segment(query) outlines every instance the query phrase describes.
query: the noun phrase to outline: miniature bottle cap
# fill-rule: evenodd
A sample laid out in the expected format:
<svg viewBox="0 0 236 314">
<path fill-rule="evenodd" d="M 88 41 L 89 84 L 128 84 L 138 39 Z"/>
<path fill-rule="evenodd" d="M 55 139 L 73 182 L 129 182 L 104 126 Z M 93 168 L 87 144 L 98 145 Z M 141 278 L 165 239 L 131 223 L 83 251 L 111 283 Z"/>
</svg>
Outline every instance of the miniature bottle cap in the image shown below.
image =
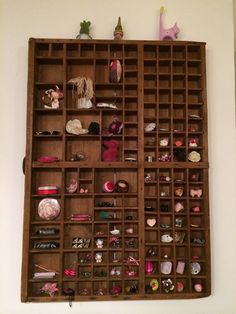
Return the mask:
<svg viewBox="0 0 236 314">
<path fill-rule="evenodd" d="M 52 220 L 56 218 L 60 213 L 60 205 L 57 199 L 51 198 L 43 198 L 45 199 L 41 200 L 38 206 L 38 213 L 41 218 L 47 220 Z"/>
</svg>

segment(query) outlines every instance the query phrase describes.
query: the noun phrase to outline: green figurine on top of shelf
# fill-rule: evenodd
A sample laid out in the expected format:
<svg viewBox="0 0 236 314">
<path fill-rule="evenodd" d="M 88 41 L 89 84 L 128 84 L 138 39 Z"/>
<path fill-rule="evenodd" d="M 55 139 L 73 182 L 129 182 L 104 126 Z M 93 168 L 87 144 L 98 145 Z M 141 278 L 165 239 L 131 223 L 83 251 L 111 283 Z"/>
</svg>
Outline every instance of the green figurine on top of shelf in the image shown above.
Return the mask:
<svg viewBox="0 0 236 314">
<path fill-rule="evenodd" d="M 114 39 L 117 40 L 121 40 L 123 37 L 123 29 L 121 23 L 121 17 L 119 17 L 118 20 L 118 22 L 115 28 L 114 33 Z"/>
<path fill-rule="evenodd" d="M 92 39 L 92 37 L 90 35 L 90 29 L 91 23 L 92 22 L 88 21 L 85 20 L 80 23 L 80 31 L 78 35 L 77 34 L 76 39 Z"/>
</svg>

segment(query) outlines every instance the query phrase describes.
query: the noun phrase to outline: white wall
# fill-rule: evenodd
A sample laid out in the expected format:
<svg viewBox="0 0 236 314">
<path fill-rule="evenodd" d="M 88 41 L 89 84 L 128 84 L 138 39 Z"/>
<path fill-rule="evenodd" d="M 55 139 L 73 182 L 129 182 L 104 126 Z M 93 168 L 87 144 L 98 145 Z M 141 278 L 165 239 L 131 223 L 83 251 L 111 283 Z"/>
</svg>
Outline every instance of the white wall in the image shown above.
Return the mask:
<svg viewBox="0 0 236 314">
<path fill-rule="evenodd" d="M 235 123 L 234 84 L 233 9 L 231 0 L 102 0 L 69 0 L 0 0 L 0 84 L 2 92 L 0 100 L 0 213 L 0 314 L 28 313 L 33 314 L 49 311 L 60 313 L 148 313 L 204 314 L 231 314 L 236 313 L 236 272 L 235 268 L 236 254 L 236 242 L 235 163 Z M 111 38 L 118 16 L 121 15 L 126 39 L 157 39 L 158 10 L 162 4 L 167 8 L 166 25 L 170 26 L 177 20 L 181 30 L 180 40 L 207 41 L 207 66 L 209 121 L 210 181 L 211 220 L 212 256 L 212 296 L 198 300 L 114 302 L 75 303 L 70 310 L 67 303 L 55 304 L 20 304 L 20 284 L 24 181 L 21 165 L 25 149 L 27 74 L 27 42 L 29 37 L 75 38 L 79 30 L 80 20 L 87 19 L 92 21 L 94 38 Z"/>
</svg>

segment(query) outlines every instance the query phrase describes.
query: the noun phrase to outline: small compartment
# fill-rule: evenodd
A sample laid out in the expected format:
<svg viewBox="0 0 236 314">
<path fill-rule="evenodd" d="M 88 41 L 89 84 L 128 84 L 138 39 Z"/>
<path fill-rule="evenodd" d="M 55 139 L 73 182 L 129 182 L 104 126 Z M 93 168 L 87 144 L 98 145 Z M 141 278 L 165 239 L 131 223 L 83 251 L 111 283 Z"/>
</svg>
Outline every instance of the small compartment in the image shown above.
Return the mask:
<svg viewBox="0 0 236 314">
<path fill-rule="evenodd" d="M 97 296 L 100 297 L 98 296 L 103 296 L 108 294 L 107 283 L 106 281 L 100 281 L 96 282 L 93 282 L 93 295 Z"/>
<path fill-rule="evenodd" d="M 58 57 L 62 58 L 64 54 L 64 50 L 63 43 L 52 43 L 51 56 L 54 57 Z"/>
<path fill-rule="evenodd" d="M 108 45 L 104 44 L 99 44 L 95 45 L 95 57 L 98 59 L 103 59 L 107 60 L 109 55 L 108 54 Z"/>
<path fill-rule="evenodd" d="M 107 83 L 107 85 L 110 81 L 109 76 L 110 75 L 109 70 L 109 66 L 107 60 L 102 60 L 98 59 L 97 61 L 96 59 L 95 72 L 95 80 L 96 84 L 102 83 L 103 84 Z"/>
<path fill-rule="evenodd" d="M 145 185 L 144 190 L 144 194 L 150 196 L 156 196 L 158 194 L 157 191 L 157 187 L 154 185 L 152 185 L 148 184 L 150 185 Z"/>
<path fill-rule="evenodd" d="M 60 257 L 58 253 L 53 253 L 51 250 L 49 254 L 48 251 L 46 253 L 42 253 L 38 254 L 39 253 L 34 253 L 30 255 L 31 259 L 31 264 L 29 268 L 29 275 L 31 279 L 37 279 L 34 277 L 35 273 L 46 272 L 54 272 L 55 276 L 51 279 L 45 279 L 49 281 L 53 279 L 54 280 L 58 279 L 59 272 L 60 268 Z M 41 280 L 43 279 L 39 279 L 37 280 Z"/>
<path fill-rule="evenodd" d="M 79 45 L 74 43 L 73 44 L 71 43 L 72 44 L 67 44 L 67 57 L 77 57 L 78 59 L 79 55 Z"/>
<path fill-rule="evenodd" d="M 174 59 L 173 64 L 173 73 L 176 74 L 184 74 L 185 72 L 185 61 L 175 61 Z"/>
<path fill-rule="evenodd" d="M 123 262 L 123 256 L 121 251 L 109 251 L 109 263 L 114 265 L 119 264 Z"/>
<path fill-rule="evenodd" d="M 78 276 L 78 255 L 75 253 L 64 253 L 63 265 L 64 267 L 63 272 L 64 278 L 68 279 L 77 278 Z"/>
<path fill-rule="evenodd" d="M 139 293 L 139 281 L 135 280 L 125 280 L 124 284 L 125 288 L 125 294 L 128 295 L 135 295 Z"/>
<path fill-rule="evenodd" d="M 173 259 L 173 246 L 171 245 L 167 246 L 169 245 L 162 244 L 160 248 L 160 252 L 161 256 L 159 256 L 163 259 L 167 260 L 167 261 L 171 259 Z"/>
<path fill-rule="evenodd" d="M 149 89 L 145 88 L 144 91 L 144 102 L 149 103 L 156 103 L 157 99 L 157 94 L 155 89 Z"/>
<path fill-rule="evenodd" d="M 87 279 L 91 278 L 93 274 L 92 272 L 92 268 L 88 266 L 82 265 L 81 264 L 78 268 L 78 277 L 81 279 Z"/>
<path fill-rule="evenodd" d="M 61 192 L 62 176 L 61 169 L 34 169 L 32 173 L 32 194 L 36 196 L 38 187 L 47 186 L 55 186 L 59 189 L 58 190 L 56 194 L 60 194 Z"/>
<path fill-rule="evenodd" d="M 156 277 L 152 277 L 154 278 L 146 278 L 145 281 L 145 293 L 148 295 L 154 295 L 160 292 L 160 285 L 161 281 Z"/>
<path fill-rule="evenodd" d="M 145 242 L 151 244 L 156 244 L 158 241 L 158 235 L 157 230 L 150 231 L 152 230 L 146 230 L 145 233 Z"/>
<path fill-rule="evenodd" d="M 191 280 L 192 292 L 197 295 L 198 294 L 205 293 L 210 291 L 210 283 L 204 278 L 194 278 Z"/>
<path fill-rule="evenodd" d="M 63 59 L 38 59 L 36 62 L 36 69 L 37 67 L 35 81 L 38 83 L 57 84 L 61 84 L 63 81 Z"/>
<path fill-rule="evenodd" d="M 135 59 L 125 59 L 124 62 L 124 67 L 125 71 L 135 70 L 139 69 L 137 67 L 137 60 Z"/>
<path fill-rule="evenodd" d="M 125 91 L 124 91 L 126 96 L 129 97 L 137 97 L 138 95 L 137 85 L 136 84 L 134 85 L 125 85 Z"/>
<path fill-rule="evenodd" d="M 137 97 L 131 98 L 125 97 L 124 108 L 130 110 L 137 110 L 138 108 L 138 102 L 136 98 Z"/>
<path fill-rule="evenodd" d="M 173 88 L 176 89 L 184 89 L 186 84 L 186 79 L 184 74 L 174 74 L 173 77 Z"/>
<path fill-rule="evenodd" d="M 170 105 L 160 104 L 159 107 L 159 118 L 164 119 L 170 118 L 171 114 L 171 107 Z"/>
<path fill-rule="evenodd" d="M 168 184 L 162 183 L 160 186 L 160 191 L 159 196 L 160 194 L 160 199 L 166 200 L 164 199 L 171 197 L 172 193 L 171 192 L 171 185 L 167 183 Z"/>
<path fill-rule="evenodd" d="M 193 75 L 200 75 L 201 73 L 201 62 L 199 61 L 188 61 L 188 74 Z"/>
<path fill-rule="evenodd" d="M 169 75 L 164 74 L 160 74 L 159 77 L 159 87 L 160 89 L 165 88 L 171 88 L 171 76 Z"/>
<path fill-rule="evenodd" d="M 162 214 L 160 216 L 160 221 L 159 225 L 162 231 L 168 230 L 169 232 L 169 228 L 170 230 L 173 226 L 172 221 L 172 215 Z"/>
<path fill-rule="evenodd" d="M 159 61 L 159 74 L 170 74 L 171 72 L 171 62 L 169 61 Z"/>
<path fill-rule="evenodd" d="M 83 160 L 88 161 L 100 161 L 101 159 L 101 146 L 99 138 L 92 138 L 85 136 L 83 138 L 83 135 L 78 135 L 78 139 L 77 136 L 70 136 L 70 134 L 67 138 L 66 145 L 66 159 L 67 161 L 71 161 L 74 155 L 80 155 L 84 156 Z"/>
<path fill-rule="evenodd" d="M 63 144 L 62 143 L 62 142 L 60 138 L 51 139 L 53 138 L 41 138 L 36 141 L 38 142 L 34 142 L 33 147 L 33 160 L 37 161 L 39 159 L 38 158 L 46 156 L 55 157 L 57 158 L 56 162 L 60 160 L 63 160 L 62 149 Z"/>
<path fill-rule="evenodd" d="M 190 59 L 195 60 L 200 60 L 201 56 L 201 46 L 195 45 L 190 45 L 187 47 L 188 59 L 192 60 Z"/>
<path fill-rule="evenodd" d="M 144 74 L 153 74 L 157 72 L 157 61 L 155 60 L 144 60 Z"/>
<path fill-rule="evenodd" d="M 110 57 L 113 58 L 123 58 L 123 45 L 121 44 L 111 44 L 110 47 Z"/>
<path fill-rule="evenodd" d="M 71 79 L 79 76 L 81 77 L 83 76 L 91 78 L 94 82 L 94 63 L 93 59 L 70 59 L 68 60 L 67 61 L 67 69 L 66 78 L 67 82 Z"/>
<path fill-rule="evenodd" d="M 151 73 L 149 74 L 145 74 L 144 77 L 144 88 L 148 89 L 149 88 L 156 88 L 157 84 L 157 79 L 156 74 L 151 74 Z"/>
<path fill-rule="evenodd" d="M 202 87 L 202 80 L 201 76 L 197 75 L 198 76 L 190 75 L 189 74 L 188 81 L 188 89 L 201 89 Z"/>
<path fill-rule="evenodd" d="M 35 53 L 37 57 L 48 57 L 51 55 L 49 54 L 50 48 L 50 44 L 48 43 L 39 43 L 37 44 L 36 45 L 36 49 Z"/>
<path fill-rule="evenodd" d="M 127 84 L 138 84 L 138 72 L 135 70 L 126 70 L 124 73 L 124 83 Z"/>
<path fill-rule="evenodd" d="M 148 45 L 144 45 L 144 59 L 153 59 L 154 57 L 154 60 L 157 56 L 157 48 L 156 46 Z"/>
<path fill-rule="evenodd" d="M 189 254 L 188 249 L 187 247 L 183 246 L 176 246 L 176 258 L 180 260 L 182 260 L 183 258 L 183 260 L 187 258 Z"/>
<path fill-rule="evenodd" d="M 202 91 L 194 90 L 189 90 L 188 93 L 188 103 L 191 104 L 198 104 L 203 102 L 202 95 Z"/>
<path fill-rule="evenodd" d="M 92 241 L 92 226 L 91 226 L 87 224 L 80 224 L 80 226 L 74 225 L 65 225 L 64 230 L 65 228 L 64 241 L 64 247 L 65 249 L 78 250 L 87 250 L 91 249 Z"/>
<path fill-rule="evenodd" d="M 176 47 L 174 44 L 173 49 L 173 58 L 176 59 L 185 59 L 186 53 L 186 47 L 181 45 L 181 46 L 176 45 Z"/>
<path fill-rule="evenodd" d="M 122 281 L 118 280 L 114 281 L 111 281 L 109 284 L 109 294 L 112 296 L 117 296 L 122 294 L 123 293 L 122 288 Z"/>
<path fill-rule="evenodd" d="M 77 293 L 80 297 L 84 297 L 89 296 L 91 295 L 92 289 L 91 287 L 92 283 L 87 281 L 88 282 L 84 281 L 79 281 L 78 284 L 77 289 Z"/>
<path fill-rule="evenodd" d="M 159 48 L 159 59 L 167 59 L 171 57 L 171 46 L 167 45 L 160 45 Z"/>
<path fill-rule="evenodd" d="M 90 225 L 93 212 L 92 211 L 92 198 L 90 197 L 81 197 L 86 194 L 80 194 L 82 195 L 80 198 L 77 193 L 75 196 L 67 196 L 65 200 L 65 218 L 64 216 L 65 221 L 70 221 L 73 214 L 85 214 L 89 215 L 88 219 L 82 221 L 76 220 L 72 220 L 78 223 L 86 223 Z"/>
<path fill-rule="evenodd" d="M 176 90 L 178 89 L 174 90 L 173 95 L 173 103 L 176 104 L 182 104 L 186 102 L 186 94 L 184 90 Z"/>
<path fill-rule="evenodd" d="M 159 103 L 161 104 L 170 103 L 171 99 L 171 91 L 167 90 L 164 90 L 160 89 L 159 92 Z"/>
<path fill-rule="evenodd" d="M 128 44 L 124 46 L 124 47 L 125 58 L 136 58 L 138 57 L 137 52 L 138 54 L 138 46 L 136 45 L 132 45 Z"/>
<path fill-rule="evenodd" d="M 94 58 L 94 46 L 93 44 L 81 43 L 80 46 L 80 57 L 93 58 Z"/>
</svg>

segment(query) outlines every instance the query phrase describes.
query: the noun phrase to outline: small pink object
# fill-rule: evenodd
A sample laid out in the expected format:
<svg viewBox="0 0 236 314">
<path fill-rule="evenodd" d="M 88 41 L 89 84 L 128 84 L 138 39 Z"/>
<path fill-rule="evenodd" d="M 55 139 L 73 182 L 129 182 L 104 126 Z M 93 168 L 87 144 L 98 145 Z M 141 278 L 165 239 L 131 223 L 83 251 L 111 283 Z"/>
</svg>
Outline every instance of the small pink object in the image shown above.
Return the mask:
<svg viewBox="0 0 236 314">
<path fill-rule="evenodd" d="M 194 284 L 194 290 L 197 292 L 202 292 L 203 288 L 202 284 L 198 283 L 200 284 Z"/>
<path fill-rule="evenodd" d="M 179 202 L 175 204 L 175 212 L 178 212 L 176 213 L 183 211 L 184 210 L 184 206 Z"/>
<path fill-rule="evenodd" d="M 41 156 L 39 157 L 38 157 L 37 161 L 40 162 L 45 163 L 49 163 L 59 161 L 58 157 L 54 156 Z"/>
<path fill-rule="evenodd" d="M 145 265 L 145 269 L 146 275 L 149 275 L 153 273 L 154 271 L 154 263 L 151 261 L 146 261 Z"/>
<path fill-rule="evenodd" d="M 68 268 L 64 270 L 64 275 L 68 277 L 75 277 L 76 275 L 76 270 L 75 270 L 71 268 Z"/>
<path fill-rule="evenodd" d="M 176 273 L 177 273 L 182 275 L 184 272 L 185 266 L 185 262 L 179 261 L 178 261 L 176 269 Z"/>
<path fill-rule="evenodd" d="M 52 297 L 53 297 L 56 292 L 58 292 L 59 289 L 57 287 L 57 283 L 53 283 L 47 282 L 49 283 L 45 283 L 43 287 L 40 288 L 40 291 L 48 294 Z"/>
<path fill-rule="evenodd" d="M 184 286 L 183 282 L 178 281 L 176 284 L 177 293 L 178 292 L 182 292 L 184 290 Z"/>
<path fill-rule="evenodd" d="M 108 193 L 112 193 L 114 190 L 114 186 L 113 182 L 109 181 L 106 181 L 103 185 L 103 191 Z"/>
<path fill-rule="evenodd" d="M 183 145 L 183 142 L 180 140 L 176 140 L 175 143 L 176 146 L 179 147 Z"/>
<path fill-rule="evenodd" d="M 190 209 L 195 213 L 199 213 L 201 211 L 200 206 L 195 206 Z"/>
</svg>

